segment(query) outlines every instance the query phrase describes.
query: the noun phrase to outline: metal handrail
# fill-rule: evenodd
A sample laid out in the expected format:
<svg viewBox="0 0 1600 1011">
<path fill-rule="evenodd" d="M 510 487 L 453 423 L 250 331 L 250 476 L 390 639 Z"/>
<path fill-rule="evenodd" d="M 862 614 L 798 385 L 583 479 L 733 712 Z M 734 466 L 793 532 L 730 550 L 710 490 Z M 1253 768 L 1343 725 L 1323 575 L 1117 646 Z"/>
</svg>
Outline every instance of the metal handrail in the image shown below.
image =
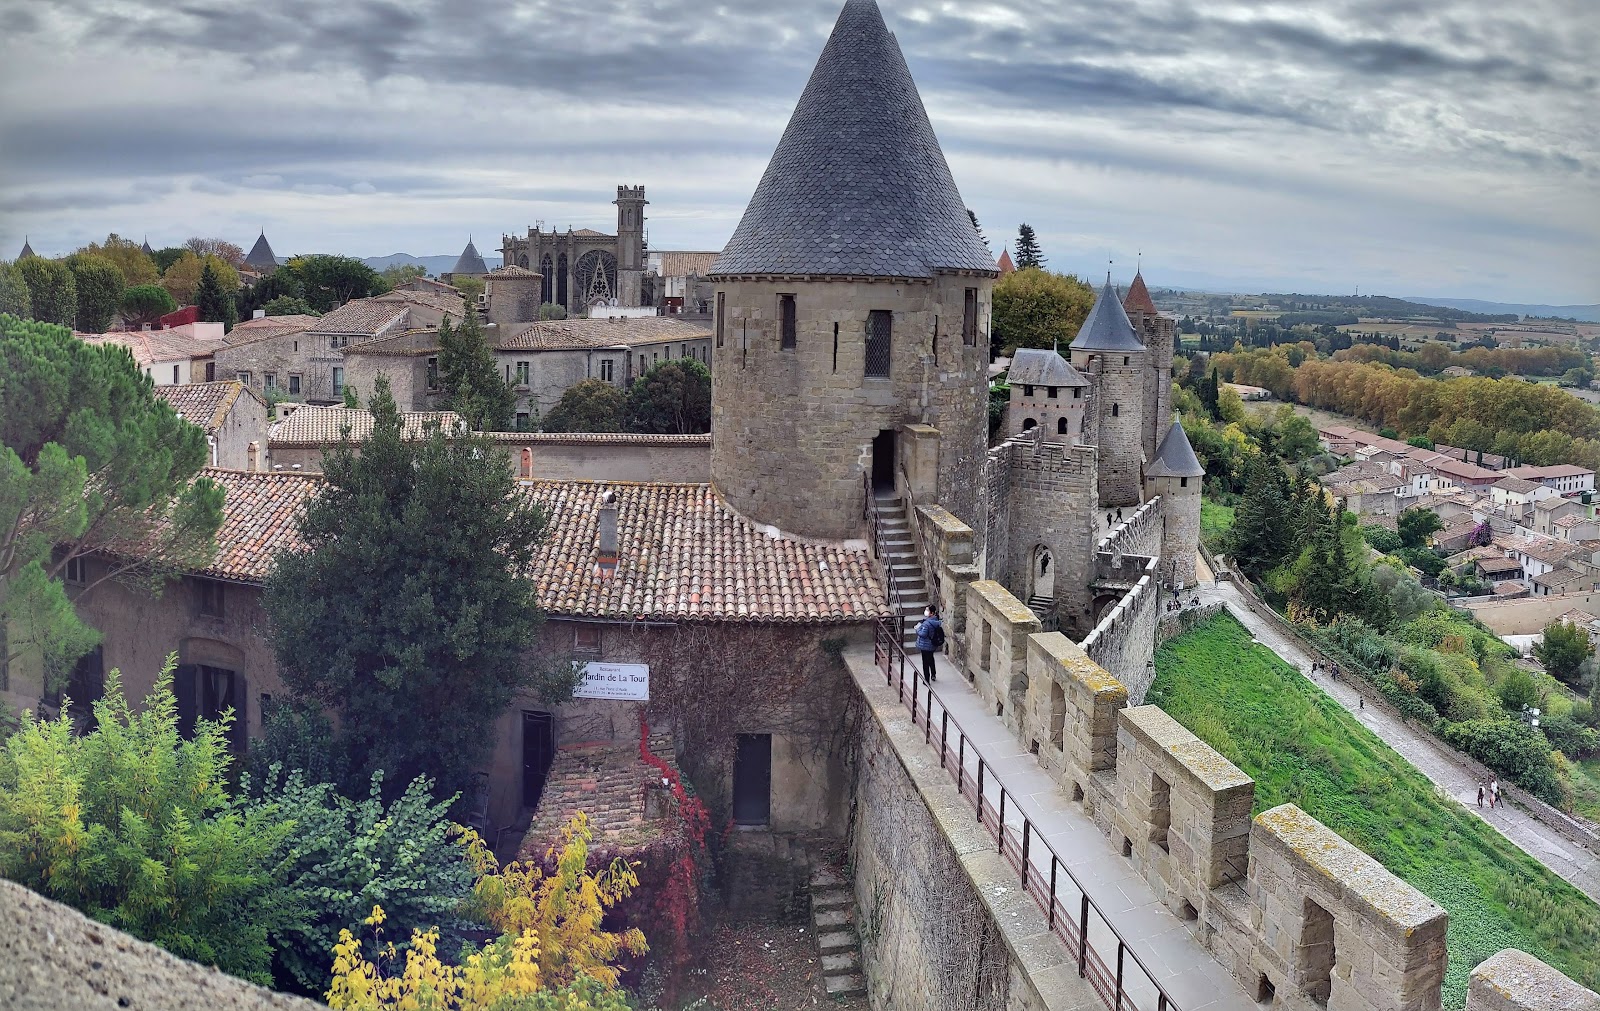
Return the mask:
<svg viewBox="0 0 1600 1011">
<path fill-rule="evenodd" d="M 996 842 L 999 855 L 1019 874 L 1023 889 L 1044 911 L 1050 931 L 1076 956 L 1079 972 L 1112 1011 L 1139 1011 L 1128 989 L 1130 965 L 1139 971 L 1155 994 L 1155 1011 L 1181 1011 L 1180 1006 L 1166 991 L 1061 858 L 1035 828 L 1031 820 L 1014 806 L 1015 798 L 993 774 L 980 753 L 972 749 L 976 762 L 976 775 L 968 774 L 968 734 L 920 676 L 888 622 L 877 622 L 874 627 L 874 659 L 901 703 L 910 707 L 913 725 L 923 728 L 925 743 L 938 748 L 941 768 L 954 775 L 958 792 L 973 804 L 978 822 Z M 1089 939 L 1091 910 L 1116 942 L 1115 965 L 1108 964 Z M 1077 922 L 1071 916 L 1072 893 L 1061 894 L 1069 882 L 1078 899 Z M 1033 861 L 1039 851 L 1049 855 L 1048 873 Z M 940 741 L 933 746 L 932 734 L 937 722 Z M 906 690 L 908 665 L 911 671 L 909 701 Z M 1007 805 L 1011 802 L 1014 818 L 1008 824 Z M 940 711 L 936 720 L 933 708 L 936 702 Z M 997 805 L 990 796 L 998 790 Z M 1021 818 L 1020 834 L 1014 819 Z"/>
<path fill-rule="evenodd" d="M 905 616 L 898 611 L 902 598 L 892 566 L 885 560 L 881 545 L 883 540 L 882 520 L 874 493 L 870 471 L 863 473 L 863 483 L 864 497 L 863 516 L 868 522 L 873 556 L 882 562 L 889 602 L 894 611 L 893 620 L 903 642 L 905 631 Z"/>
</svg>

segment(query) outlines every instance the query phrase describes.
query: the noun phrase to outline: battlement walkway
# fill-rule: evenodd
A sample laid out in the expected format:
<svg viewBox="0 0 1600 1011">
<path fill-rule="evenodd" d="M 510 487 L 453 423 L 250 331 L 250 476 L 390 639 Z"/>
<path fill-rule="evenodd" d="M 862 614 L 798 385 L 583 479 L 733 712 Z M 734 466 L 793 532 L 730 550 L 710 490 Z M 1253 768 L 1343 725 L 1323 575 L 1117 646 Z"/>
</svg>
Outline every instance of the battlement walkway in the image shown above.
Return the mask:
<svg viewBox="0 0 1600 1011">
<path fill-rule="evenodd" d="M 1180 1011 L 1256 1008 L 1240 984 L 1191 934 L 1188 926 L 1159 902 L 1144 878 L 1044 770 L 968 684 L 955 663 L 941 654 L 937 659 L 938 679 L 931 692 L 908 674 L 903 685 L 889 685 L 912 711 L 930 762 L 940 762 L 1014 870 L 1021 888 L 1026 864 L 1027 892 L 1051 917 L 1054 932 L 1110 1007 L 1120 979 L 1121 1007 L 1157 1011 L 1162 1007 L 1161 989 Z M 884 691 L 886 674 L 876 663 L 871 644 L 845 649 L 844 659 L 863 690 Z M 1087 922 L 1087 947 L 1079 946 L 1078 924 Z"/>
</svg>

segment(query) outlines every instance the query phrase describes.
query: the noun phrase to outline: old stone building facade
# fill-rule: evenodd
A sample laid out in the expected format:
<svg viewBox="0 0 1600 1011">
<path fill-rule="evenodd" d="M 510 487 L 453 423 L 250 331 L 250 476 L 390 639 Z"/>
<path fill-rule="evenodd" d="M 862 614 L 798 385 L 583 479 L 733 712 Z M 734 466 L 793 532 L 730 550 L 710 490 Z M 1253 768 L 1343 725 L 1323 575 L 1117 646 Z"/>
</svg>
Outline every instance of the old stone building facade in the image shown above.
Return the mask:
<svg viewBox="0 0 1600 1011">
<path fill-rule="evenodd" d="M 519 267 L 539 275 L 539 301 L 559 305 L 575 316 L 588 311 L 591 306 L 617 305 L 631 308 L 655 303 L 645 300 L 644 283 L 646 249 L 644 208 L 647 204 L 643 186 L 618 185 L 616 193 L 616 232 L 609 234 L 587 228 L 545 231 L 542 225 L 529 228 L 525 236 L 502 235 L 502 265 Z"/>
</svg>

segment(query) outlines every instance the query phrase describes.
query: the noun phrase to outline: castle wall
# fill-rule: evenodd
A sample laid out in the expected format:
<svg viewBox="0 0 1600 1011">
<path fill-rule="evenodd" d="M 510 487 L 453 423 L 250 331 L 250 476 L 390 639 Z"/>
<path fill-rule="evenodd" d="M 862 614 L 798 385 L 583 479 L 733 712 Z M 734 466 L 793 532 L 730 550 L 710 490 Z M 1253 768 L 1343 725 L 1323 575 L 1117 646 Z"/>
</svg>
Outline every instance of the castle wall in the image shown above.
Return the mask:
<svg viewBox="0 0 1600 1011">
<path fill-rule="evenodd" d="M 1506 949 L 1489 958 L 1472 971 L 1465 1011 L 1600 1011 L 1600 995 L 1578 984 L 1535 957 L 1515 949 Z"/>
<path fill-rule="evenodd" d="M 966 672 L 984 703 L 1015 733 L 1020 733 L 1025 719 L 1028 637 L 1043 630 L 1040 619 L 994 580 L 980 580 L 968 586 L 966 612 Z"/>
<path fill-rule="evenodd" d="M 1057 618 L 1064 628 L 1082 631 L 1092 624 L 1092 600 L 1089 585 L 1093 578 L 1093 514 L 1096 498 L 1096 450 L 1088 446 L 1069 446 L 1024 435 L 991 450 L 988 513 L 991 519 L 988 576 L 1003 583 L 1013 594 L 1025 600 L 1038 594 L 1038 548 L 1048 549 L 1053 570 L 1050 593 L 1054 600 Z M 1004 503 L 995 502 L 997 490 L 1004 492 Z"/>
<path fill-rule="evenodd" d="M 837 538 L 860 535 L 863 475 L 871 466 L 873 440 L 882 431 L 921 422 L 939 430 L 937 501 L 966 523 L 975 523 L 987 432 L 986 364 L 991 278 L 943 275 L 932 281 L 722 280 L 717 294 L 725 303 L 725 318 L 717 322 L 722 341 L 713 354 L 713 481 L 734 508 L 750 518 L 802 535 Z M 865 378 L 868 318 L 874 309 L 892 312 L 888 378 Z M 973 346 L 963 344 L 960 327 L 966 288 L 977 289 L 979 306 L 978 335 Z M 796 339 L 794 348 L 781 348 L 779 294 L 795 296 Z"/>
<path fill-rule="evenodd" d="M 1128 688 L 1131 701 L 1140 704 L 1154 677 L 1153 658 L 1155 629 L 1159 618 L 1159 588 L 1156 577 L 1158 559 L 1145 556 L 1143 572 L 1137 582 L 1102 616 L 1088 636 L 1082 640 L 1082 646 L 1092 659 L 1123 682 Z"/>
<path fill-rule="evenodd" d="M 1140 502 L 1141 463 L 1144 458 L 1143 441 L 1143 420 L 1145 405 L 1145 375 L 1150 357 L 1144 352 L 1089 352 L 1074 350 L 1071 363 L 1085 374 L 1096 373 L 1091 380 L 1095 386 L 1099 456 L 1099 506 L 1133 506 Z"/>
<path fill-rule="evenodd" d="M 541 300 L 542 277 L 537 274 L 518 276 L 497 275 L 492 272 L 487 278 L 487 319 L 490 324 L 505 325 L 537 321 Z"/>
<path fill-rule="evenodd" d="M 1135 312 L 1130 314 L 1130 321 L 1149 351 L 1150 367 L 1144 375 L 1145 403 L 1143 423 L 1143 445 L 1146 458 L 1152 460 L 1172 421 L 1172 395 L 1173 343 L 1176 325 L 1174 321 L 1162 316 Z"/>
</svg>

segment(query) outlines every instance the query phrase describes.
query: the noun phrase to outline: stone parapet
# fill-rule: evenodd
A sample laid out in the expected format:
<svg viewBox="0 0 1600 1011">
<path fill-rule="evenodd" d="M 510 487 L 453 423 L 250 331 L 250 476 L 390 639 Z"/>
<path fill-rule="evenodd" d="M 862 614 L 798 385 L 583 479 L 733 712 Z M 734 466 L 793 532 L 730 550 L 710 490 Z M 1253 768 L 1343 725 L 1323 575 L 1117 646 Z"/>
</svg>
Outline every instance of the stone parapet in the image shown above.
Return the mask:
<svg viewBox="0 0 1600 1011">
<path fill-rule="evenodd" d="M 1028 700 L 1025 733 L 1042 765 L 1078 799 L 1085 799 L 1093 773 L 1115 768 L 1117 760 L 1117 714 L 1127 703 L 1127 689 L 1090 659 L 1079 646 L 1057 631 L 1029 636 L 1027 648 Z"/>
<path fill-rule="evenodd" d="M 994 580 L 979 580 L 969 584 L 967 593 L 966 672 L 980 696 L 1013 733 L 1022 735 L 1027 679 L 1028 636 L 1042 631 L 1041 619 Z"/>
<path fill-rule="evenodd" d="M 1465 1011 L 1600 1011 L 1600 995 L 1578 984 L 1535 957 L 1516 949 L 1506 949 L 1489 958 L 1472 971 Z"/>
</svg>

